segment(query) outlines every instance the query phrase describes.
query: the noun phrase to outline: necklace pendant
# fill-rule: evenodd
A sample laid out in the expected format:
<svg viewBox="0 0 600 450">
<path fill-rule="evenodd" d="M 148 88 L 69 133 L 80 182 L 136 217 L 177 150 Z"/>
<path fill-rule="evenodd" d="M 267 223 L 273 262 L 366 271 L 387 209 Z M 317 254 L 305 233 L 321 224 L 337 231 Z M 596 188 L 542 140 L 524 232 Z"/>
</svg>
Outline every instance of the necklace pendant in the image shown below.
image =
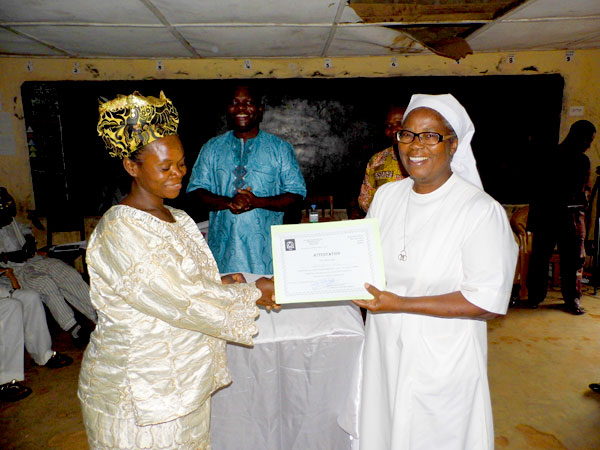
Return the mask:
<svg viewBox="0 0 600 450">
<path fill-rule="evenodd" d="M 407 254 L 405 249 L 404 249 L 399 253 L 398 258 L 401 261 L 406 261 L 407 259 Z"/>
</svg>

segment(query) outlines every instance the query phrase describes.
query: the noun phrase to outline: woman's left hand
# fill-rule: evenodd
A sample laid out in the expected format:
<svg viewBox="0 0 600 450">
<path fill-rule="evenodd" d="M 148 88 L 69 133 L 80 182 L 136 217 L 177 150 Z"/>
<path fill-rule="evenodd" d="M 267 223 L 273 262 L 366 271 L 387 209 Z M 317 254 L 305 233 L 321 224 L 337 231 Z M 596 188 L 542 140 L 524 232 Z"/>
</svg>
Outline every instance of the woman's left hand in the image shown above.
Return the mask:
<svg viewBox="0 0 600 450">
<path fill-rule="evenodd" d="M 399 310 L 401 299 L 398 295 L 388 291 L 382 291 L 373 286 L 368 283 L 364 283 L 367 290 L 374 298 L 373 300 L 352 300 L 355 304 L 372 312 L 378 312 L 395 311 Z"/>
<path fill-rule="evenodd" d="M 221 277 L 222 284 L 225 285 L 239 283 L 247 283 L 247 282 L 243 274 L 239 273 L 235 273 L 231 274 L 225 275 Z"/>
</svg>

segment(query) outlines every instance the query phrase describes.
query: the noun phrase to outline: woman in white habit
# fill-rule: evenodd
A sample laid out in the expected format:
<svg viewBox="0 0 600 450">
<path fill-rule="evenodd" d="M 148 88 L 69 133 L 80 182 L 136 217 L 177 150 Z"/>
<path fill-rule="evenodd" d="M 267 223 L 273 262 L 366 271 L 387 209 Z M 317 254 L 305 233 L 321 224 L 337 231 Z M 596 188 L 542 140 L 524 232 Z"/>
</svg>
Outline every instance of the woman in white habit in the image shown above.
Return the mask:
<svg viewBox="0 0 600 450">
<path fill-rule="evenodd" d="M 419 449 L 494 449 L 492 412 L 487 375 L 487 349 L 486 320 L 506 313 L 513 281 L 518 249 L 503 207 L 483 191 L 470 144 L 475 129 L 466 111 L 452 95 L 419 95 L 412 95 L 401 130 L 397 134 L 400 158 L 410 177 L 384 186 L 377 191 L 367 216 L 379 219 L 387 284 L 385 292 L 366 284 L 375 300 L 354 302 L 370 311 L 367 318 L 360 428 L 360 450 Z"/>
</svg>

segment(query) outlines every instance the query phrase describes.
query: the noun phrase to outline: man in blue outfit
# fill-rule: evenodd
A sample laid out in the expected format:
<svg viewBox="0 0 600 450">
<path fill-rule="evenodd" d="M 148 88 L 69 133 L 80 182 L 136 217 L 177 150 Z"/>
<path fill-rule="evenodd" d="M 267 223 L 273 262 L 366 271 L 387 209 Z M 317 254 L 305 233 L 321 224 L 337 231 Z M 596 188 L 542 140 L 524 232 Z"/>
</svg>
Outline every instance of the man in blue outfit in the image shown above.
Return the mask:
<svg viewBox="0 0 600 450">
<path fill-rule="evenodd" d="M 291 144 L 272 134 L 259 130 L 263 109 L 260 98 L 247 86 L 236 86 L 227 110 L 233 129 L 208 141 L 202 148 L 192 171 L 187 191 L 191 193 L 210 210 L 208 241 L 221 273 L 234 272 L 246 272 L 258 274 L 273 274 L 270 226 L 282 224 L 284 211 L 301 202 L 306 194 L 306 186 Z"/>
</svg>

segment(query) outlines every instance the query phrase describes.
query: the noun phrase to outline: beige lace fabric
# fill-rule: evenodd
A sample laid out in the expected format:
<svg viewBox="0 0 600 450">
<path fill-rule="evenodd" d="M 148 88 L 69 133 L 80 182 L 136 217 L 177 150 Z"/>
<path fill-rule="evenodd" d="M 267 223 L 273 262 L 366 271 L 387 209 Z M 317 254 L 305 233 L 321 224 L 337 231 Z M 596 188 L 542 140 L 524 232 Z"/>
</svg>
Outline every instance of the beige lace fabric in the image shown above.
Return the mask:
<svg viewBox="0 0 600 450">
<path fill-rule="evenodd" d="M 202 407 L 181 418 L 156 425 L 138 426 L 134 419 L 115 419 L 82 404 L 84 424 L 88 434 L 88 442 L 91 450 L 211 450 L 209 431 L 210 415 L 210 402 L 206 401 Z"/>
<path fill-rule="evenodd" d="M 87 261 L 90 274 L 91 300 L 98 313 L 98 322 L 82 361 L 78 394 L 83 406 L 84 419 L 90 441 L 118 431 L 123 441 L 130 442 L 135 427 L 158 426 L 168 429 L 165 439 L 176 439 L 168 434 L 174 430 L 184 430 L 178 425 L 163 426 L 166 422 L 177 421 L 207 405 L 213 392 L 231 382 L 226 363 L 226 340 L 252 346 L 252 336 L 258 332 L 255 322 L 258 312 L 255 302 L 261 294 L 254 284 L 222 285 L 216 264 L 208 247 L 192 219 L 182 211 L 170 208 L 176 223 L 165 222 L 145 212 L 119 204 L 110 209 L 101 220 L 90 239 L 87 252 Z M 97 442 L 97 448 L 131 448 L 114 446 L 114 442 Z M 86 426 L 99 420 L 103 432 Z M 171 448 L 186 448 L 183 441 Z M 199 420 L 207 426 L 209 420 Z"/>
</svg>

